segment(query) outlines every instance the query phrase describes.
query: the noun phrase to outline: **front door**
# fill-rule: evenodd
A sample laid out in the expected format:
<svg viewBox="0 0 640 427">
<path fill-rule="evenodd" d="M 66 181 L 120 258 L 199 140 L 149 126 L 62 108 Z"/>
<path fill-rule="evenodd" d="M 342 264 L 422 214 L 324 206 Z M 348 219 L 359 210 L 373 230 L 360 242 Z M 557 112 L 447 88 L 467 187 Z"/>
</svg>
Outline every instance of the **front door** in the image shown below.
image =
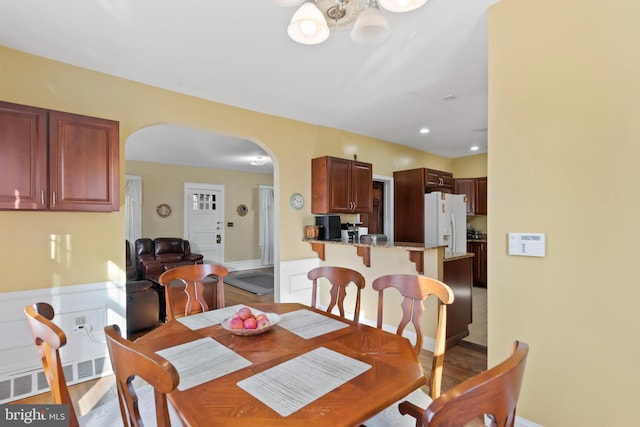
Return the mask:
<svg viewBox="0 0 640 427">
<path fill-rule="evenodd" d="M 201 253 L 204 257 L 204 263 L 224 264 L 224 186 L 220 185 L 189 183 L 185 183 L 185 235 L 191 246 L 192 252 Z"/>
</svg>

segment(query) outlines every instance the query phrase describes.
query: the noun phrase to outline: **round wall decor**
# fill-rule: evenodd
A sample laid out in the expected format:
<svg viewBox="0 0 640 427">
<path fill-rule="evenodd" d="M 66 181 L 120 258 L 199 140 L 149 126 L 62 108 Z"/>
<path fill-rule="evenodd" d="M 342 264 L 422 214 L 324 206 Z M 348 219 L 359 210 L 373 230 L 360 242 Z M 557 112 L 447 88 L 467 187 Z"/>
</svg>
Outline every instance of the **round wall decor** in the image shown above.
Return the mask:
<svg viewBox="0 0 640 427">
<path fill-rule="evenodd" d="M 242 217 L 246 216 L 248 212 L 248 209 L 246 205 L 242 204 L 240 204 L 239 206 L 238 204 L 237 211 L 238 215 Z"/>
<path fill-rule="evenodd" d="M 157 215 L 161 217 L 161 218 L 165 218 L 171 215 L 172 210 L 170 206 L 167 204 L 162 203 L 164 204 L 159 204 L 156 209 Z"/>
<path fill-rule="evenodd" d="M 302 195 L 298 193 L 294 193 L 290 198 L 290 203 L 291 207 L 297 210 L 301 209 L 304 205 L 304 199 Z"/>
</svg>

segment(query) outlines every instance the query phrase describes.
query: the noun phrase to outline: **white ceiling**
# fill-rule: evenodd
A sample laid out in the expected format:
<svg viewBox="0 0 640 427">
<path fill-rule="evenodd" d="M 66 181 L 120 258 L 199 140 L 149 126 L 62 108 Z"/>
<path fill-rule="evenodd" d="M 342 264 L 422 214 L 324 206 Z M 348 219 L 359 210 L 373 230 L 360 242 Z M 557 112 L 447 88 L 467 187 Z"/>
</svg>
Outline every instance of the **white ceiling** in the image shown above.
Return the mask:
<svg viewBox="0 0 640 427">
<path fill-rule="evenodd" d="M 286 27 L 296 8 L 278 7 L 273 0 L 0 0 L 0 44 L 29 53 L 163 88 L 251 110 L 345 130 L 404 145 L 446 157 L 458 157 L 487 151 L 487 7 L 499 0 L 430 0 L 420 9 L 402 15 L 382 10 L 393 31 L 390 39 L 378 46 L 357 45 L 350 40 L 348 32 L 334 32 L 325 43 L 313 46 L 300 45 L 287 38 Z M 126 143 L 126 158 L 177 163 L 180 155 L 190 159 L 199 158 L 205 166 L 217 167 L 228 149 L 239 149 L 244 156 L 266 154 L 252 142 L 180 128 L 164 128 L 139 130 Z M 150 152 L 162 156 L 170 153 L 171 161 L 150 157 Z M 427 136 L 417 133 L 424 125 L 432 130 Z M 168 150 L 174 144 L 181 146 L 178 152 Z M 481 147 L 477 152 L 468 151 L 473 144 Z M 455 100 L 442 100 L 452 94 Z"/>
</svg>

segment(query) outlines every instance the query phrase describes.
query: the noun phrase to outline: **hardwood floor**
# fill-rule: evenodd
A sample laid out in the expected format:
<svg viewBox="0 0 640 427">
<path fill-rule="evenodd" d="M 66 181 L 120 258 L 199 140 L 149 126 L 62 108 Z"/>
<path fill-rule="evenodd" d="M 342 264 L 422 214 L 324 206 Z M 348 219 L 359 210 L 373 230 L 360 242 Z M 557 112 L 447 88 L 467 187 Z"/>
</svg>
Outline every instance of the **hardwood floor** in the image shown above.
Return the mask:
<svg viewBox="0 0 640 427">
<path fill-rule="evenodd" d="M 443 373 L 442 393 L 470 377 L 487 369 L 487 359 L 486 350 L 476 345 L 463 343 L 446 350 Z M 71 386 L 70 391 L 72 400 L 77 403 L 79 415 L 84 414 L 94 407 L 98 406 L 108 400 L 117 398 L 113 376 L 111 375 L 102 378 Z M 259 296 L 225 284 L 225 297 L 227 305 L 244 304 L 249 304 L 253 302 L 273 302 L 273 294 Z M 12 402 L 18 404 L 47 404 L 52 402 L 50 392 Z M 431 367 L 433 353 L 423 350 L 419 356 L 425 372 L 429 372 Z M 468 426 L 482 426 L 483 424 L 478 420 Z M 426 385 L 424 391 L 428 391 Z"/>
</svg>

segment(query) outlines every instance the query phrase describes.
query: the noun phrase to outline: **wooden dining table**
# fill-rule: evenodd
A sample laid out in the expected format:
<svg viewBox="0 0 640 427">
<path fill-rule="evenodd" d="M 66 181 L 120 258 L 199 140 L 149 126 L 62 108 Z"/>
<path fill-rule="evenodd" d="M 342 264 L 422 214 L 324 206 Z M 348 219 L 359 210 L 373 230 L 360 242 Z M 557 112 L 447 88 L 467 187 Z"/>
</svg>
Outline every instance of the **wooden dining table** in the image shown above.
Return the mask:
<svg viewBox="0 0 640 427">
<path fill-rule="evenodd" d="M 277 313 L 280 321 L 263 334 L 243 337 L 232 333 L 220 326 L 220 318 L 228 317 L 241 306 L 234 306 L 173 320 L 137 339 L 137 344 L 166 357 L 183 348 L 183 361 L 190 367 L 182 368 L 174 363 L 181 377 L 179 387 L 167 397 L 186 426 L 357 426 L 426 383 L 424 372 L 407 339 L 392 333 L 351 321 L 299 303 L 253 303 L 245 305 L 255 312 Z M 335 375 L 345 377 L 336 381 Z M 207 373 L 216 378 L 207 379 Z M 321 329 L 330 325 L 326 332 Z"/>
</svg>

